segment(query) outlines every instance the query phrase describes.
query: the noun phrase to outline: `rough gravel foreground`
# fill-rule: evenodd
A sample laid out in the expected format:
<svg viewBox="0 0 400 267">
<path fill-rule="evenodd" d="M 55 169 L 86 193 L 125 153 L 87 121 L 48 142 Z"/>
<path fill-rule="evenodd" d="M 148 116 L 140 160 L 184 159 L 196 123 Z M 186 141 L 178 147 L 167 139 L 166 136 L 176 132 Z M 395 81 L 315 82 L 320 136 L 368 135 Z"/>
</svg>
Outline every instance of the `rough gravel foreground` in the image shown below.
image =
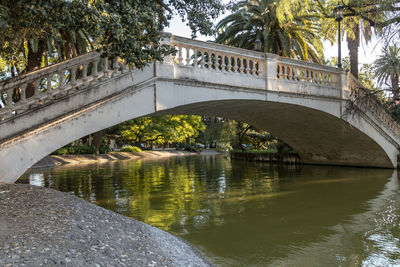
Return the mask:
<svg viewBox="0 0 400 267">
<path fill-rule="evenodd" d="M 0 266 L 112 266 L 211 266 L 197 251 L 180 239 L 154 227 L 107 210 L 65 193 L 59 192 L 51 189 L 19 184 L 7 185 L 0 185 Z"/>
</svg>

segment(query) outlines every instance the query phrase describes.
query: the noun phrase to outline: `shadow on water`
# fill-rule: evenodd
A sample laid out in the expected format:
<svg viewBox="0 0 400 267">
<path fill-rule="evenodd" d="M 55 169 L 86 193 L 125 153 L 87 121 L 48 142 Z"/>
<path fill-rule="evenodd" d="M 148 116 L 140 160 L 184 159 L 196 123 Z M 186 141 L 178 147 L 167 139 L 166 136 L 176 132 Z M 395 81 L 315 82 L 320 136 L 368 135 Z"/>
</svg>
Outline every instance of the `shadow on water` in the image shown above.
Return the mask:
<svg viewBox="0 0 400 267">
<path fill-rule="evenodd" d="M 300 169 L 279 167 L 263 163 L 236 161 L 219 156 L 180 157 L 160 160 L 139 160 L 56 168 L 51 170 L 29 171 L 19 181 L 53 188 L 71 193 L 103 207 L 145 222 L 180 236 L 196 246 L 216 264 L 229 266 L 264 265 L 284 265 L 311 266 L 347 264 L 367 265 L 378 260 L 392 262 L 400 247 L 399 243 L 391 246 L 392 252 L 388 252 L 381 239 L 397 240 L 400 236 L 397 231 L 393 232 L 393 223 L 397 223 L 398 209 L 396 194 L 398 190 L 398 181 L 392 170 L 334 167 L 304 166 Z M 393 238 L 389 238 L 385 231 L 390 231 Z"/>
</svg>

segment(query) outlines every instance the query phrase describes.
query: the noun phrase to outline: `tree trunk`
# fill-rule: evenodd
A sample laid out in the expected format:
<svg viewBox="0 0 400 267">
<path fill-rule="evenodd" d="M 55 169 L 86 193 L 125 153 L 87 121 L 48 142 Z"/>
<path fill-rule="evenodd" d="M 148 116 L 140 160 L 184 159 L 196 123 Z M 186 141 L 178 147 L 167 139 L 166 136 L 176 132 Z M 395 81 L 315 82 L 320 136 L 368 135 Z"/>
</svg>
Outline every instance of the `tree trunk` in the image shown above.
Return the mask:
<svg viewBox="0 0 400 267">
<path fill-rule="evenodd" d="M 46 45 L 44 40 L 40 39 L 38 43 L 37 51 L 36 52 L 32 50 L 32 46 L 28 43 L 28 56 L 27 65 L 25 71 L 26 72 L 30 72 L 39 69 L 41 64 L 42 58 L 43 55 L 46 49 Z M 32 97 L 34 95 L 35 91 L 35 86 L 39 86 L 32 83 L 27 86 L 26 91 L 26 98 Z"/>
<path fill-rule="evenodd" d="M 64 41 L 65 39 L 65 44 L 64 48 L 65 58 L 68 59 L 75 57 L 79 52 L 75 47 L 70 36 L 68 32 L 63 31 L 62 34 Z M 61 55 L 60 56 L 61 58 Z"/>
<path fill-rule="evenodd" d="M 392 89 L 393 97 L 394 102 L 395 100 L 399 100 L 400 96 L 399 87 L 399 75 L 395 75 L 397 74 L 391 76 Z"/>
<path fill-rule="evenodd" d="M 96 154 L 99 154 L 99 150 L 101 145 L 102 138 L 105 134 L 105 132 L 106 131 L 103 130 L 93 133 L 93 141 L 92 141 L 96 151 Z"/>
<path fill-rule="evenodd" d="M 352 30 L 353 30 L 355 37 L 356 38 L 352 39 L 348 37 L 347 40 L 350 57 L 350 71 L 354 76 L 354 77 L 358 78 L 358 51 L 360 43 L 360 34 L 359 23 L 355 24 Z"/>
</svg>

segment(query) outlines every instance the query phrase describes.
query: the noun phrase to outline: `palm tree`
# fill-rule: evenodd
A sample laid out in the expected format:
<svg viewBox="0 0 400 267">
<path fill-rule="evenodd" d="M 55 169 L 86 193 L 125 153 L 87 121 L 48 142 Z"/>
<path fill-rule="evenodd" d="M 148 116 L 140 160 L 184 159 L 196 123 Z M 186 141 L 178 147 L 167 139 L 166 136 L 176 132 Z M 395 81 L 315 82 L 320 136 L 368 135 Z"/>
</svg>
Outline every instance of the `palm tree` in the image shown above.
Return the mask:
<svg viewBox="0 0 400 267">
<path fill-rule="evenodd" d="M 382 28 L 376 27 L 377 24 L 385 20 L 385 13 L 381 8 L 377 8 L 375 4 L 380 1 L 364 0 L 349 0 L 345 1 L 331 0 L 319 0 L 314 2 L 316 3 L 316 7 L 322 16 L 320 22 L 324 33 L 334 39 L 337 39 L 338 23 L 332 23 L 333 15 L 332 11 L 339 3 L 344 6 L 344 18 L 342 24 L 342 32 L 347 38 L 347 46 L 349 51 L 350 61 L 350 72 L 358 79 L 359 67 L 359 63 L 358 52 L 362 38 L 367 43 L 369 42 L 374 31 L 379 34 Z"/>
<path fill-rule="evenodd" d="M 383 83 L 388 84 L 389 80 L 394 100 L 399 99 L 400 94 L 399 89 L 400 64 L 400 48 L 395 45 L 393 46 L 388 46 L 386 51 L 384 51 L 384 54 L 379 57 L 374 63 L 374 73 L 377 78 L 378 83 L 382 85 Z"/>
<path fill-rule="evenodd" d="M 282 56 L 301 59 L 307 61 L 311 60 L 315 62 L 319 62 L 319 57 L 322 53 L 322 45 L 320 33 L 320 28 L 316 22 L 318 16 L 306 10 L 305 11 L 304 7 L 292 5 L 288 6 L 288 2 L 281 0 L 248 0 L 239 2 L 235 6 L 235 12 L 221 20 L 216 26 L 219 32 L 216 42 L 253 50 L 256 39 L 260 39 L 262 43 L 262 51 L 267 52 L 274 53 Z"/>
</svg>

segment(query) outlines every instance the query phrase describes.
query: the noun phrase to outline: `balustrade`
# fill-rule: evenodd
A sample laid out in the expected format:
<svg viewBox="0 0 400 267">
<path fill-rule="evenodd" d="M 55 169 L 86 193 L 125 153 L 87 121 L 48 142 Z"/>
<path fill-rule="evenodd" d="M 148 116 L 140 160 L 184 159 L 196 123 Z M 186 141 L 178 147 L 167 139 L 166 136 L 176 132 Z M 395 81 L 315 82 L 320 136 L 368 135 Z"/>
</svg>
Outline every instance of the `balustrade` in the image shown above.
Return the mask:
<svg viewBox="0 0 400 267">
<path fill-rule="evenodd" d="M 371 96 L 361 83 L 349 72 L 348 81 L 349 88 L 351 92 L 350 96 L 350 100 L 363 112 L 367 113 L 369 112 L 375 115 L 375 117 L 379 119 L 384 125 L 392 131 L 395 135 L 400 136 L 400 126 L 392 116 L 386 112 L 386 111 L 381 105 L 378 100 Z"/>
<path fill-rule="evenodd" d="M 219 72 L 235 73 L 256 76 L 260 76 L 263 74 L 262 63 L 264 59 L 262 53 L 255 52 L 216 44 L 214 43 L 201 42 L 184 38 L 176 38 L 171 41 L 171 45 L 176 49 L 176 53 L 172 57 L 173 61 L 177 66 L 184 67 L 204 69 Z"/>
<path fill-rule="evenodd" d="M 281 80 L 286 80 L 294 82 L 310 83 L 318 85 L 333 87 L 338 87 L 339 81 L 339 71 L 328 70 L 331 68 L 326 68 L 323 66 L 306 62 L 292 60 L 288 59 L 280 58 L 277 64 L 277 78 Z"/>
<path fill-rule="evenodd" d="M 45 104 L 58 98 L 62 97 L 82 88 L 95 83 L 99 80 L 107 79 L 124 72 L 126 68 L 125 64 L 117 61 L 117 58 L 111 59 L 107 57 L 101 58 L 99 52 L 92 52 L 87 54 L 25 74 L 0 82 L 0 92 L 1 96 L 0 103 L 0 120 L 4 120 L 20 113 L 33 107 Z"/>
</svg>

